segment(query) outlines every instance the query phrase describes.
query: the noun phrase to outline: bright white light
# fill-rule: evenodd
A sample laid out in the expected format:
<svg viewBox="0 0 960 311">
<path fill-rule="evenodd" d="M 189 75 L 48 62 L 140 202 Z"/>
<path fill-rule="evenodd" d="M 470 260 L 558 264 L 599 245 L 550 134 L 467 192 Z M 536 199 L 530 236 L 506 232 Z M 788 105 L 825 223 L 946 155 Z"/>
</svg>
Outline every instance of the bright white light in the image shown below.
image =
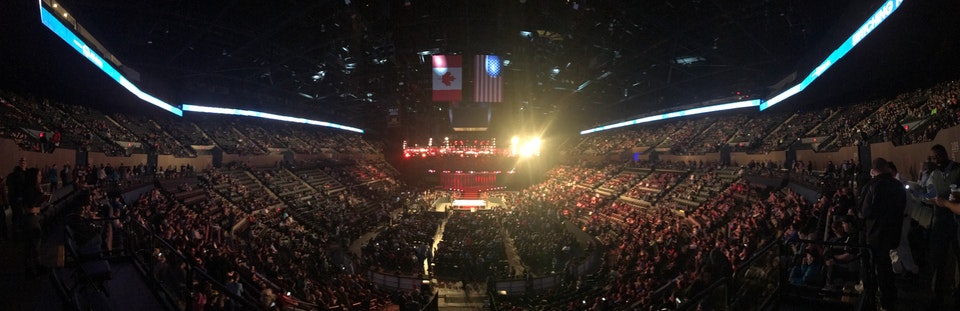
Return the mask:
<svg viewBox="0 0 960 311">
<path fill-rule="evenodd" d="M 519 154 L 522 157 L 526 157 L 539 156 L 540 154 L 541 140 L 538 138 L 533 138 L 523 143 L 524 144 L 520 147 Z"/>
<path fill-rule="evenodd" d="M 760 105 L 760 110 L 762 111 L 790 97 L 800 92 L 801 90 L 801 84 L 797 84 L 778 95 L 766 101 Z"/>
<path fill-rule="evenodd" d="M 453 201 L 452 206 L 484 206 L 486 205 L 484 200 L 464 200 L 458 199 Z"/>
</svg>

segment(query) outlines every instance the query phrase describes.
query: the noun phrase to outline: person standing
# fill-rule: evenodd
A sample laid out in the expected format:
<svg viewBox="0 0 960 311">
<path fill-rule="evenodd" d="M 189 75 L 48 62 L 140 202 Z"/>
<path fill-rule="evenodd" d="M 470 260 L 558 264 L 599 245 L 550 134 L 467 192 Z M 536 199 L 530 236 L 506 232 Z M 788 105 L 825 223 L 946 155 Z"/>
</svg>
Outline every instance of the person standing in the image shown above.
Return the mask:
<svg viewBox="0 0 960 311">
<path fill-rule="evenodd" d="M 955 263 L 960 267 L 960 260 L 958 242 L 958 226 L 953 214 L 948 208 L 935 208 L 930 234 L 930 245 L 928 258 L 933 272 L 934 280 L 932 285 L 933 296 L 928 305 L 928 310 L 940 310 L 947 297 L 954 297 L 954 301 L 960 301 L 956 295 L 956 291 L 950 292 L 956 287 L 955 270 L 950 268 Z M 955 182 L 960 174 L 960 165 L 956 162 L 950 160 L 945 147 L 938 144 L 931 148 L 934 164 L 932 170 L 927 178 L 927 184 L 931 185 L 936 199 L 947 199 L 950 193 L 949 183 Z"/>
<path fill-rule="evenodd" d="M 49 189 L 51 194 L 55 193 L 58 188 L 59 184 L 59 172 L 55 165 L 49 165 L 44 172 L 45 176 L 45 180 L 50 183 Z"/>
<path fill-rule="evenodd" d="M 24 246 L 26 257 L 25 265 L 31 275 L 36 276 L 43 272 L 43 267 L 41 264 L 40 253 L 42 238 L 42 231 L 40 211 L 44 198 L 44 192 L 41 186 L 42 173 L 39 168 L 31 168 L 26 170 L 26 184 L 23 190 L 24 203 L 26 207 L 23 219 L 23 229 L 25 241 Z"/>
<path fill-rule="evenodd" d="M 915 262 L 913 256 L 913 252 L 909 242 L 908 235 L 912 226 L 912 219 L 906 214 L 907 210 L 907 204 L 904 208 L 905 215 L 903 216 L 900 241 L 899 245 L 891 254 L 891 256 L 896 256 L 898 260 L 897 261 L 893 268 L 896 273 L 911 276 L 916 276 L 919 272 L 919 267 Z M 893 177 L 903 185 L 904 181 L 893 162 L 889 164 Z"/>
<path fill-rule="evenodd" d="M 62 185 L 65 187 L 70 185 L 73 184 L 73 173 L 71 169 L 69 164 L 64 164 L 62 170 L 58 173 L 60 174 L 60 178 L 62 181 Z"/>
<path fill-rule="evenodd" d="M 906 194 L 903 184 L 894 178 L 889 162 L 882 158 L 876 158 L 873 162 L 873 171 L 874 177 L 863 187 L 860 205 L 862 214 L 866 227 L 866 243 L 871 251 L 876 277 L 869 286 L 879 289 L 880 297 L 880 306 L 886 310 L 894 310 L 897 300 L 897 290 L 895 283 L 891 259 L 889 255 L 890 251 L 898 247 L 900 240 L 904 210 L 906 203 Z"/>
<path fill-rule="evenodd" d="M 18 165 L 14 169 L 6 178 L 6 185 L 8 192 L 9 201 L 12 211 L 12 228 L 14 238 L 18 238 L 23 230 L 23 217 L 27 203 L 25 197 L 25 190 L 27 183 L 26 160 L 21 158 Z"/>
</svg>

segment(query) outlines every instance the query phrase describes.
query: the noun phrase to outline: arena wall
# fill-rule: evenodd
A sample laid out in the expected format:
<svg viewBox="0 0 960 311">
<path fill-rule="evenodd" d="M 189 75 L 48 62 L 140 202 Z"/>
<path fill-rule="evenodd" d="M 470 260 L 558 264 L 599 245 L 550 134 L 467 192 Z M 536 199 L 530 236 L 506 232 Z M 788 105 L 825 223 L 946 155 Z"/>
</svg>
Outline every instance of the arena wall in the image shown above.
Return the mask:
<svg viewBox="0 0 960 311">
<path fill-rule="evenodd" d="M 18 164 L 20 158 L 25 158 L 29 167 L 44 167 L 50 165 L 55 165 L 59 168 L 66 164 L 74 164 L 76 160 L 76 154 L 75 150 L 59 148 L 52 153 L 43 153 L 27 151 L 22 150 L 12 139 L 0 139 L 0 172 L 6 174 L 13 170 L 11 169 Z"/>
<path fill-rule="evenodd" d="M 161 168 L 173 167 L 179 169 L 180 166 L 189 164 L 197 170 L 202 170 L 212 166 L 212 155 L 201 155 L 194 158 L 179 158 L 172 155 L 158 155 L 158 167 Z"/>
<path fill-rule="evenodd" d="M 119 167 L 121 163 L 126 166 L 135 166 L 139 164 L 147 164 L 147 154 L 134 154 L 128 157 L 120 156 L 108 156 L 101 152 L 89 152 L 87 155 L 87 163 L 96 165 L 105 164 L 110 164 L 115 167 Z"/>
<path fill-rule="evenodd" d="M 858 154 L 857 147 L 853 146 L 841 147 L 838 152 L 826 152 L 818 153 L 812 150 L 799 150 L 796 152 L 797 160 L 802 161 L 805 163 L 809 162 L 813 162 L 813 170 L 821 170 L 825 169 L 829 161 L 833 161 L 834 164 L 839 165 L 844 161 L 853 159 L 854 160 L 858 160 Z"/>
</svg>

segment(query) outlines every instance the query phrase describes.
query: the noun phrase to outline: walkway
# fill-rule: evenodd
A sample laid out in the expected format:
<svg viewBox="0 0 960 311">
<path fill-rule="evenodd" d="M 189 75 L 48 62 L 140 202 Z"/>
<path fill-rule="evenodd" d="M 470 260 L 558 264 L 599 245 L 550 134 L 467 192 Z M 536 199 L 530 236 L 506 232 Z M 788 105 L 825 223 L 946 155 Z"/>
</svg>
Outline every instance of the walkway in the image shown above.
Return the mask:
<svg viewBox="0 0 960 311">
<path fill-rule="evenodd" d="M 512 238 L 509 232 L 506 228 L 501 228 L 501 233 L 504 243 L 505 253 L 508 262 L 510 266 L 513 271 L 513 275 L 518 277 L 523 275 L 524 271 L 526 270 L 519 255 L 518 254 Z"/>
</svg>

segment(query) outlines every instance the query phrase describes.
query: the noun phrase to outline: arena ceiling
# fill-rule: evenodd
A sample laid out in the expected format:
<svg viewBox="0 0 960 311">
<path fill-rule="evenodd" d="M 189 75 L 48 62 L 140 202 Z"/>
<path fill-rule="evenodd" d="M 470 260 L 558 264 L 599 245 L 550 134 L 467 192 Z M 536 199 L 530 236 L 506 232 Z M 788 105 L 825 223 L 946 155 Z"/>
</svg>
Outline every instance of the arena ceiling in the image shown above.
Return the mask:
<svg viewBox="0 0 960 311">
<path fill-rule="evenodd" d="M 307 111 L 311 114 L 369 128 L 384 122 L 388 108 L 399 108 L 408 113 L 437 110 L 447 104 L 430 102 L 430 53 L 497 54 L 510 61 L 505 74 L 506 105 L 551 114 L 559 111 L 590 112 L 583 122 L 594 122 L 717 98 L 741 96 L 765 96 L 778 90 L 778 83 L 796 72 L 803 76 L 874 11 L 881 1 L 853 0 L 508 0 L 472 1 L 410 0 L 325 0 L 225 1 L 164 0 L 127 1 L 115 0 L 58 0 L 78 21 L 127 66 L 139 72 L 150 87 L 168 92 L 179 101 L 270 110 Z"/>
</svg>

